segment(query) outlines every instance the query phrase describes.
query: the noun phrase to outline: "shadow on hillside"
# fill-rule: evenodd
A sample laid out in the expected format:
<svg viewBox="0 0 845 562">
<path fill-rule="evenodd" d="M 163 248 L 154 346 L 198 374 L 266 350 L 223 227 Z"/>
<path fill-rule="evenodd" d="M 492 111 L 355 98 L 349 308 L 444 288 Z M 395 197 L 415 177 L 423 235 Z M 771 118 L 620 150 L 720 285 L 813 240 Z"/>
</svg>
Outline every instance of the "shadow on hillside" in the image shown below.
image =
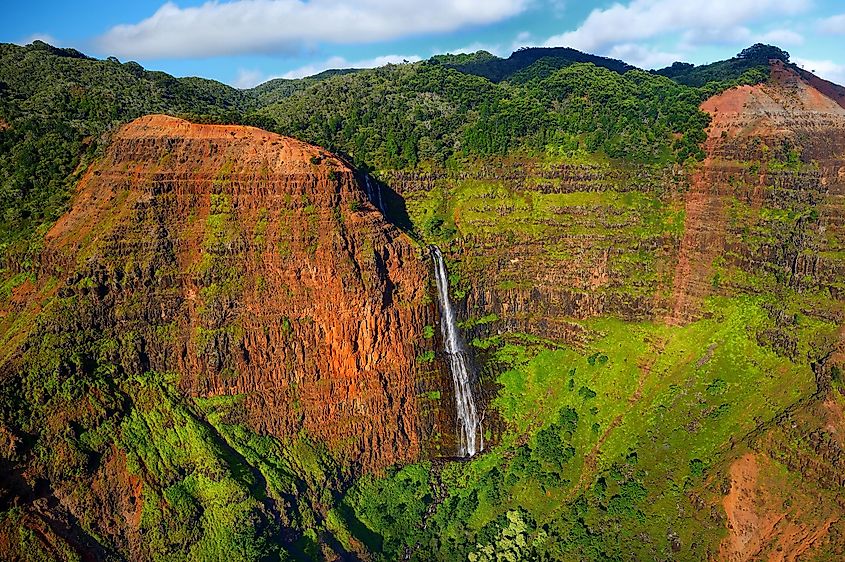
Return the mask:
<svg viewBox="0 0 845 562">
<path fill-rule="evenodd" d="M 372 190 L 368 194 L 371 203 L 378 209 L 383 208 L 383 215 L 387 221 L 401 230 L 416 241 L 422 241 L 410 218 L 404 197 L 387 184 L 369 175 L 366 166 L 358 169 L 358 178 L 359 184 L 364 191 Z M 369 180 L 369 186 L 366 185 Z"/>
<path fill-rule="evenodd" d="M 384 213 L 387 220 L 402 230 L 416 240 L 421 240 L 414 227 L 409 215 L 404 197 L 397 192 L 388 185 L 384 183 L 372 180 L 381 189 L 384 206 Z"/>
</svg>

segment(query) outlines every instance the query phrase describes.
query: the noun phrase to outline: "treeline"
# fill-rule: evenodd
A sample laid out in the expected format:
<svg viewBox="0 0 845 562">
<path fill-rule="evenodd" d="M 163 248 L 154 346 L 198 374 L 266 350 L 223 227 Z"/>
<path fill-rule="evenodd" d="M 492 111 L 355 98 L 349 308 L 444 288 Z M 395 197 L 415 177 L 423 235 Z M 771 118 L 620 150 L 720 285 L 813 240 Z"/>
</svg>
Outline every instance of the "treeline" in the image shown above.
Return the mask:
<svg viewBox="0 0 845 562">
<path fill-rule="evenodd" d="M 108 134 L 121 124 L 148 113 L 163 112 L 209 120 L 239 120 L 249 103 L 247 94 L 214 81 L 197 78 L 177 79 L 165 73 L 147 71 L 135 62 L 121 63 L 116 59 L 94 60 L 70 49 L 57 49 L 38 41 L 29 46 L 0 45 L 0 251 L 17 240 L 25 240 L 39 225 L 54 221 L 62 211 L 85 164 L 93 159 L 108 140 Z"/>
<path fill-rule="evenodd" d="M 641 163 L 666 164 L 702 156 L 700 147 L 709 118 L 698 107 L 709 91 L 681 85 L 665 77 L 635 70 L 622 74 L 588 63 L 574 63 L 546 74 L 547 61 L 540 60 L 537 76 L 530 76 L 530 67 L 520 75 L 524 82 L 495 84 L 484 78 L 460 72 L 445 65 L 426 62 L 370 70 L 322 81 L 259 110 L 260 114 L 275 120 L 277 130 L 350 155 L 357 164 L 377 168 L 395 168 L 449 165 L 464 157 L 543 152 L 548 146 L 569 146 Z"/>
<path fill-rule="evenodd" d="M 742 51 L 733 58 L 705 65 L 696 66 L 688 63 L 677 62 L 666 68 L 656 71 L 656 73 L 670 78 L 679 83 L 689 86 L 703 88 L 707 91 L 714 92 L 713 85 L 723 88 L 744 83 L 758 83 L 764 81 L 768 78 L 768 65 L 771 60 L 779 60 L 785 63 L 789 63 L 790 59 L 789 53 L 777 47 L 758 43 Z"/>
<path fill-rule="evenodd" d="M 543 66 L 559 69 L 577 63 L 590 63 L 621 74 L 636 68 L 622 61 L 581 52 L 568 47 L 522 47 L 506 58 L 497 57 L 485 51 L 479 51 L 473 54 L 441 55 L 430 58 L 431 62 L 459 70 L 466 73 L 485 77 L 494 82 L 508 81 L 517 83 L 523 81 L 514 79 L 516 75 L 542 61 Z"/>
<path fill-rule="evenodd" d="M 332 71 L 301 80 L 274 80 L 250 90 L 238 90 L 212 80 L 173 77 L 163 72 L 145 71 L 138 63 L 92 59 L 72 49 L 58 49 L 37 41 L 26 47 L 0 44 L 0 254 L 61 214 L 81 171 L 100 152 L 117 126 L 145 114 L 163 112 L 203 122 L 248 124 L 290 135 L 347 155 L 359 166 L 372 169 L 460 166 L 464 159 L 511 154 L 540 154 L 551 148 L 559 152 L 587 151 L 639 163 L 668 164 L 700 157 L 707 116 L 698 110 L 700 101 L 733 83 L 765 80 L 760 63 L 776 52 L 756 46 L 715 68 L 678 66 L 662 71 L 666 76 L 634 70 L 620 62 L 564 49 L 525 49 L 504 60 L 488 54 L 441 56 L 425 62 L 360 71 Z M 486 76 L 509 79 L 495 84 Z M 677 82 L 701 82 L 700 87 Z"/>
</svg>

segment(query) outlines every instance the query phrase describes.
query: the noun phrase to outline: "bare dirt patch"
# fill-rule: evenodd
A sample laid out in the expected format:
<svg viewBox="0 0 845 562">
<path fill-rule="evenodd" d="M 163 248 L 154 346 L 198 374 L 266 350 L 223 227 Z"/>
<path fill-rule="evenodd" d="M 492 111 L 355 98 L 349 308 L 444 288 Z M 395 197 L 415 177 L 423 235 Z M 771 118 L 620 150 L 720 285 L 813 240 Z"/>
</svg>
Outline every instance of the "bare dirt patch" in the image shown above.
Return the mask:
<svg viewBox="0 0 845 562">
<path fill-rule="evenodd" d="M 719 553 L 719 560 L 734 562 L 753 560 L 761 560 L 790 562 L 804 559 L 815 551 L 827 537 L 831 526 L 839 520 L 838 514 L 826 510 L 818 498 L 809 493 L 791 488 L 778 473 L 777 466 L 765 456 L 749 453 L 734 462 L 730 468 L 731 489 L 722 502 L 727 515 L 729 536 L 722 542 Z"/>
</svg>

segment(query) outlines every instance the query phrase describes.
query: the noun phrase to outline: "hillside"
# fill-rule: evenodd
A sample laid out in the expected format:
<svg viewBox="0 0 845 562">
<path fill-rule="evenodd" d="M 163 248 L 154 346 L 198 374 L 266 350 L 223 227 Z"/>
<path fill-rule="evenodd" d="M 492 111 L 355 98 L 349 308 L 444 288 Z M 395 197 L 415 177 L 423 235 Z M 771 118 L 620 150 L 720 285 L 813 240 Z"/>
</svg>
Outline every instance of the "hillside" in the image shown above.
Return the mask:
<svg viewBox="0 0 845 562">
<path fill-rule="evenodd" d="M 594 559 L 659 559 L 671 551 L 683 560 L 748 559 L 774 551 L 811 553 L 821 559 L 843 551 L 837 529 L 843 513 L 838 471 L 843 459 L 837 418 L 844 403 L 840 391 L 843 309 L 842 141 L 844 121 L 841 107 L 784 64 L 774 63 L 766 84 L 733 88 L 706 101 L 701 108 L 711 116 L 703 163 L 680 175 L 658 166 L 646 168 L 595 159 L 513 160 L 450 174 L 389 174 L 384 180 L 401 194 L 413 222 L 449 251 L 466 291 L 464 315 L 477 321 L 469 329 L 494 405 L 509 427 L 497 460 L 479 461 L 470 491 L 454 491 L 455 501 L 479 502 L 483 532 L 495 532 L 503 545 L 517 528 L 529 545 L 521 555 Z M 458 510 L 441 521 L 456 542 L 442 548 L 457 548 L 466 529 Z M 771 527 L 785 515 L 794 526 Z M 525 445 L 520 437 L 539 430 Z"/>
<path fill-rule="evenodd" d="M 323 450 L 344 461 L 343 474 L 420 459 L 421 425 L 417 391 L 424 374 L 414 358 L 429 345 L 421 333 L 435 312 L 426 300 L 427 270 L 410 244 L 369 203 L 352 170 L 323 150 L 252 128 L 195 124 L 162 115 L 136 119 L 118 131 L 104 155 L 83 176 L 68 212 L 48 230 L 35 275 L 16 278 L 2 315 L 4 412 L 3 429 L 13 458 L 30 460 L 6 496 L 31 498 L 25 517 L 34 525 L 56 519 L 73 531 L 112 538 L 101 550 L 139 558 L 163 555 L 180 543 L 169 531 L 195 510 L 198 524 L 242 527 L 244 544 L 209 535 L 188 539 L 179 548 L 202 558 L 232 548 L 241 555 L 266 546 L 268 532 L 303 537 L 299 493 L 319 493 L 309 486 L 318 475 L 298 465 Z M 124 521 L 107 506 L 117 500 L 145 509 L 139 522 Z M 212 495 L 218 487 L 242 498 L 235 506 L 217 504 Z M 274 462 L 294 464 L 264 477 L 261 467 Z M 45 494 L 60 501 L 45 513 L 38 504 Z M 171 505 L 176 493 L 193 496 L 185 505 Z M 298 446 L 307 452 L 304 458 L 290 456 Z M 258 446 L 275 458 L 255 455 Z"/>
<path fill-rule="evenodd" d="M 519 51 L 507 60 L 480 53 L 267 84 L 244 92 L 202 79 L 177 79 L 136 66 L 36 44 L 0 49 L 0 164 L 4 172 L 0 229 L 0 558 L 15 560 L 667 560 L 838 559 L 845 555 L 845 389 L 845 90 L 791 64 L 785 51 L 757 45 L 724 62 L 651 73 L 567 49 Z M 455 355 L 459 354 L 481 427 L 479 455 L 457 459 L 463 414 Z"/>
<path fill-rule="evenodd" d="M 508 59 L 483 59 L 491 64 L 507 63 L 517 88 L 494 85 L 467 66 L 475 57 L 459 57 L 464 66 L 442 57 L 419 63 L 361 71 L 331 71 L 299 80 L 274 80 L 244 91 L 199 78 L 174 78 L 162 72 L 148 71 L 136 63 L 93 59 L 71 50 L 57 49 L 38 41 L 29 46 L 3 45 L 0 49 L 0 119 L 9 126 L 0 131 L 2 186 L 0 190 L 0 212 L 6 217 L 0 227 L 0 244 L 16 246 L 25 255 L 28 237 L 41 225 L 54 221 L 65 208 L 78 174 L 100 153 L 117 126 L 148 113 L 165 112 L 199 121 L 253 125 L 300 138 L 351 156 L 357 166 L 394 169 L 445 165 L 449 159 L 543 151 L 548 143 L 575 146 L 642 161 L 685 159 L 697 153 L 704 123 L 696 105 L 720 86 L 726 87 L 738 80 L 758 80 L 762 77 L 725 72 L 706 91 L 682 86 L 640 72 L 618 75 L 633 67 L 566 49 L 532 49 L 519 51 Z M 583 103 L 583 91 L 605 92 L 606 97 Z M 640 119 L 628 119 L 621 107 L 641 107 Z"/>
<path fill-rule="evenodd" d="M 518 79 L 516 81 L 523 81 L 526 73 L 538 74 L 537 69 L 545 69 L 548 73 L 578 63 L 589 63 L 622 74 L 636 68 L 622 61 L 585 53 L 569 48 L 525 48 L 515 51 L 507 58 L 500 58 L 483 51 L 468 55 L 440 55 L 432 58 L 431 62 L 453 68 L 465 73 L 484 77 L 494 82 L 513 81 L 515 77 L 522 75 L 522 80 Z"/>
<path fill-rule="evenodd" d="M 734 58 L 709 64 L 697 66 L 688 63 L 676 62 L 672 66 L 656 71 L 656 74 L 666 76 L 680 83 L 691 86 L 700 87 L 712 82 L 718 82 L 748 73 L 752 74 L 762 72 L 767 75 L 770 61 L 777 60 L 788 64 L 790 60 L 790 54 L 780 49 L 771 45 L 756 44 L 738 53 Z"/>
<path fill-rule="evenodd" d="M 41 225 L 54 221 L 64 209 L 79 174 L 102 150 L 109 134 L 121 124 L 146 114 L 160 112 L 227 119 L 243 110 L 247 101 L 243 93 L 217 82 L 196 78 L 176 79 L 164 73 L 147 71 L 134 62 L 120 63 L 117 59 L 95 60 L 75 52 L 53 48 L 42 42 L 37 41 L 26 47 L 4 44 L 0 46 L 0 117 L 7 126 L 0 131 L 0 211 L 4 218 L 0 226 L 0 249 L 26 238 Z"/>
</svg>

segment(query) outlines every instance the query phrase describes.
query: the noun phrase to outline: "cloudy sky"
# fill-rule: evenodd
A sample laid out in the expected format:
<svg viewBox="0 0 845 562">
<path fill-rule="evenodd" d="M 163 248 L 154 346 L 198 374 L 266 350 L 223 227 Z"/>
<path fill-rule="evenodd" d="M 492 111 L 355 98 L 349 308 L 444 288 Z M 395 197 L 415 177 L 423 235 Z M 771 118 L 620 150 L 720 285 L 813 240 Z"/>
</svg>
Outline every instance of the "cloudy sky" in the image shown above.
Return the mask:
<svg viewBox="0 0 845 562">
<path fill-rule="evenodd" d="M 659 68 L 678 60 L 700 63 L 727 58 L 755 42 L 773 43 L 791 52 L 794 61 L 833 81 L 845 82 L 845 3 L 840 0 L 409 0 L 192 0 L 116 2 L 112 0 L 10 0 L 3 8 L 0 41 L 25 44 L 39 38 L 57 46 L 73 47 L 96 57 L 114 56 L 179 76 L 199 75 L 247 88 L 273 77 L 302 77 L 329 68 L 378 66 L 389 62 L 416 61 L 443 52 L 468 52 L 484 49 L 504 57 L 520 46 L 565 46 L 622 59 L 643 68 Z"/>
</svg>

